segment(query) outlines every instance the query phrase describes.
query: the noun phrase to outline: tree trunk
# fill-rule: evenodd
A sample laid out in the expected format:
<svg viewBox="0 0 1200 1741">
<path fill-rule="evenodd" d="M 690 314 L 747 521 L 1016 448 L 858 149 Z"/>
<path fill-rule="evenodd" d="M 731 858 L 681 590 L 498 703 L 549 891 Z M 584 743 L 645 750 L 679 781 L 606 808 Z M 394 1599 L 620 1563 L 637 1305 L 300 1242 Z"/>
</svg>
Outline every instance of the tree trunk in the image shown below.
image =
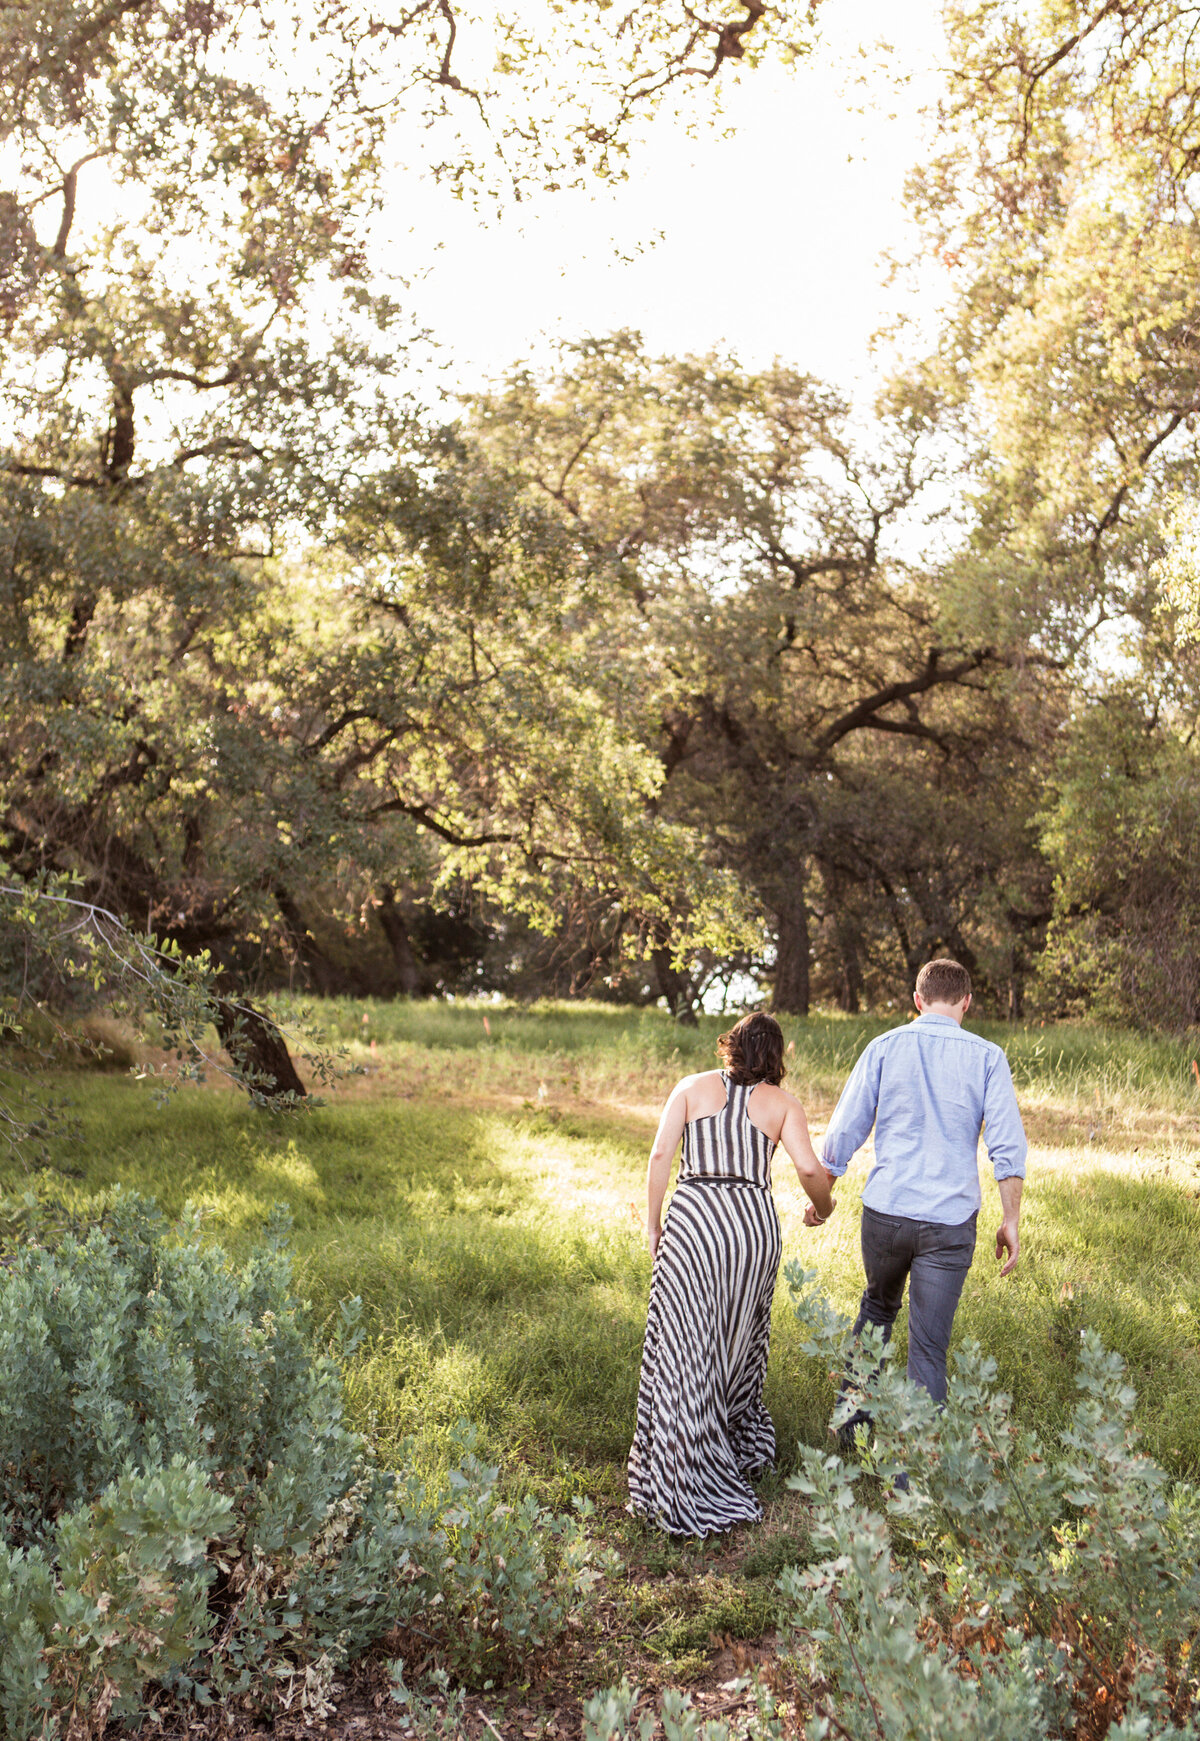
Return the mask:
<svg viewBox="0 0 1200 1741">
<path fill-rule="evenodd" d="M 283 920 L 288 939 L 314 991 L 321 995 L 335 995 L 339 989 L 339 975 L 310 932 L 294 899 L 284 886 L 278 884 L 272 891 Z"/>
<path fill-rule="evenodd" d="M 1007 1013 L 1009 1021 L 1017 1022 L 1023 1019 L 1024 965 L 1014 949 L 1011 954 L 1008 990 L 1008 1006 Z"/>
<path fill-rule="evenodd" d="M 775 913 L 777 933 L 777 955 L 771 995 L 771 1008 L 777 1014 L 807 1016 L 810 1008 L 810 943 L 807 908 L 799 881 L 790 898 Z"/>
<path fill-rule="evenodd" d="M 307 1092 L 297 1072 L 282 1034 L 276 1024 L 243 999 L 217 999 L 215 1005 L 215 1020 L 222 1043 L 234 1063 L 249 1079 L 247 1085 L 252 1096 L 273 1096 L 291 1093 L 300 1098 L 306 1097 Z"/>
<path fill-rule="evenodd" d="M 652 951 L 650 957 L 660 994 L 664 997 L 671 1015 L 683 1026 L 696 1027 L 698 1023 L 692 1002 L 690 985 L 686 976 L 673 966 L 670 949 L 665 942 Z"/>
<path fill-rule="evenodd" d="M 949 950 L 953 952 L 953 956 L 967 971 L 971 978 L 973 986 L 980 987 L 983 977 L 976 954 L 955 925 L 949 928 L 946 940 Z"/>
<path fill-rule="evenodd" d="M 407 925 L 392 886 L 383 886 L 380 902 L 376 910 L 379 922 L 389 944 L 401 994 L 408 997 L 415 997 L 421 994 L 423 987 L 421 970 L 412 946 Z"/>
<path fill-rule="evenodd" d="M 916 976 L 922 963 L 922 956 L 912 939 L 898 894 L 886 877 L 877 869 L 876 874 L 883 893 L 904 960 L 909 990 L 914 989 Z"/>
<path fill-rule="evenodd" d="M 847 911 L 844 896 L 847 878 L 843 872 L 832 866 L 821 864 L 820 869 L 826 896 L 826 909 L 831 914 L 839 965 L 838 1007 L 846 1013 L 859 1013 L 863 983 L 860 956 L 860 930 L 852 915 Z"/>
<path fill-rule="evenodd" d="M 861 1009 L 862 979 L 857 932 L 851 921 L 838 919 L 837 928 L 841 970 L 838 1003 L 841 1010 L 855 1015 Z"/>
</svg>

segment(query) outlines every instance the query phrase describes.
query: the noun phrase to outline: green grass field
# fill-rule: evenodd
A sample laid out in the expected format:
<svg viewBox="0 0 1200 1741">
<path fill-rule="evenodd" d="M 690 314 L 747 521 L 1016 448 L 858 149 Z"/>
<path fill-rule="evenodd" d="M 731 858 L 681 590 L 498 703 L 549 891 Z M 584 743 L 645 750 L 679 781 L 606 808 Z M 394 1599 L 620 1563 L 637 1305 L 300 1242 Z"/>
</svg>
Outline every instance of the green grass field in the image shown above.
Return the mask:
<svg viewBox="0 0 1200 1741">
<path fill-rule="evenodd" d="M 642 1642 L 681 1675 L 697 1665 L 711 1636 L 750 1637 L 770 1625 L 771 1583 L 803 1532 L 797 1503 L 777 1475 L 768 1486 L 768 1523 L 737 1546 L 678 1547 L 641 1534 L 623 1518 L 624 1462 L 632 1427 L 650 1265 L 640 1235 L 645 1159 L 659 1103 L 676 1076 L 712 1063 L 718 1019 L 682 1031 L 661 1014 L 596 1006 L 378 1005 L 340 1001 L 321 1006 L 324 1025 L 365 1069 L 316 1112 L 289 1118 L 259 1113 L 226 1088 L 183 1088 L 164 1109 L 125 1074 L 75 1072 L 65 1085 L 85 1128 L 84 1144 L 55 1154 L 76 1201 L 116 1182 L 154 1196 L 169 1210 L 200 1204 L 214 1236 L 238 1249 L 252 1241 L 274 1202 L 292 1210 L 297 1273 L 319 1337 L 341 1297 L 362 1295 L 370 1334 L 346 1374 L 352 1409 L 386 1456 L 440 1462 L 449 1425 L 468 1416 L 509 1483 L 560 1506 L 578 1492 L 597 1497 L 621 1551 L 636 1547 L 625 1609 Z M 1148 1447 L 1175 1473 L 1200 1473 L 1200 1093 L 1186 1048 L 1092 1027 L 985 1029 L 1008 1049 L 1032 1141 L 1020 1268 L 1001 1283 L 989 1248 L 1000 1211 L 987 1175 L 979 1247 L 956 1327 L 992 1352 L 1021 1419 L 1052 1436 L 1072 1403 L 1073 1349 L 1089 1324 L 1127 1359 Z M 828 1229 L 801 1227 L 802 1198 L 786 1160 L 775 1171 L 786 1253 L 820 1269 L 836 1302 L 851 1307 L 859 1293 L 857 1198 L 867 1166 L 858 1158 Z M 782 1283 L 776 1303 L 768 1394 L 786 1472 L 798 1441 L 822 1443 L 832 1396 L 828 1374 L 802 1355 Z M 883 1021 L 818 1017 L 788 1024 L 790 1083 L 822 1129 L 848 1067 Z M 27 1181 L 10 1169 L 0 1183 L 21 1190 Z"/>
</svg>

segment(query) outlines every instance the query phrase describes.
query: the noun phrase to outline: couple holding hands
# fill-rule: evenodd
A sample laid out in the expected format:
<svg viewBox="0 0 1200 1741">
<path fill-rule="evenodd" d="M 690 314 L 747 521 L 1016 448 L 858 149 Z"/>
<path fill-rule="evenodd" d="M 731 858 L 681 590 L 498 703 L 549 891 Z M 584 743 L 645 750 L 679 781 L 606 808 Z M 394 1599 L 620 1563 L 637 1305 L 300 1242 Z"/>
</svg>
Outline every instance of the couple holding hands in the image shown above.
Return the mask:
<svg viewBox="0 0 1200 1741">
<path fill-rule="evenodd" d="M 995 1241 L 1002 1276 L 1013 1272 L 1019 1253 L 1019 1216 L 1027 1147 L 1006 1056 L 1000 1047 L 961 1027 L 972 998 L 969 974 L 954 960 L 927 962 L 915 981 L 916 1021 L 883 1034 L 865 1048 L 843 1090 L 817 1157 L 801 1103 L 780 1086 L 784 1073 L 782 1031 L 769 1014 L 747 1015 L 718 1041 L 723 1068 L 686 1077 L 675 1086 L 663 1110 L 649 1161 L 647 1235 L 654 1262 L 633 1442 L 628 1465 L 631 1509 L 674 1534 L 704 1535 L 761 1519 L 763 1511 L 749 1481 L 775 1461 L 775 1433 L 763 1401 L 772 1302 L 783 1240 L 771 1192 L 771 1158 L 781 1142 L 809 1199 L 804 1223 L 819 1226 L 835 1212 L 832 1184 L 874 1128 L 874 1160 L 862 1197 L 862 1253 L 866 1282 L 854 1331 L 874 1322 L 889 1336 L 909 1282 L 909 1376 L 940 1402 L 946 1395 L 946 1361 L 953 1318 L 974 1251 L 981 1198 L 976 1148 L 983 1128 L 1004 1214 Z M 673 1158 L 682 1137 L 678 1182 L 664 1225 L 662 1211 Z"/>
</svg>

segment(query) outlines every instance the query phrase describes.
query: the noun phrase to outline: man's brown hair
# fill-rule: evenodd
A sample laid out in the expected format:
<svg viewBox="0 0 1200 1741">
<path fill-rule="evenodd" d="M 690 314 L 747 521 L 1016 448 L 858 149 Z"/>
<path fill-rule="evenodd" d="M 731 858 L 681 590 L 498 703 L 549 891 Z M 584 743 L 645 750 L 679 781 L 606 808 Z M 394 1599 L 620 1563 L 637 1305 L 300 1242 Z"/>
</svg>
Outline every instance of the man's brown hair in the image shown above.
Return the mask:
<svg viewBox="0 0 1200 1741">
<path fill-rule="evenodd" d="M 749 1085 L 764 1081 L 779 1085 L 785 1072 L 783 1035 L 779 1024 L 771 1015 L 757 1012 L 744 1017 L 718 1039 L 718 1053 L 732 1081 L 739 1085 Z"/>
<path fill-rule="evenodd" d="M 956 1005 L 971 993 L 972 988 L 969 973 L 960 963 L 948 958 L 939 958 L 926 963 L 919 972 L 916 981 L 916 992 L 926 1004 L 932 1002 Z"/>
</svg>

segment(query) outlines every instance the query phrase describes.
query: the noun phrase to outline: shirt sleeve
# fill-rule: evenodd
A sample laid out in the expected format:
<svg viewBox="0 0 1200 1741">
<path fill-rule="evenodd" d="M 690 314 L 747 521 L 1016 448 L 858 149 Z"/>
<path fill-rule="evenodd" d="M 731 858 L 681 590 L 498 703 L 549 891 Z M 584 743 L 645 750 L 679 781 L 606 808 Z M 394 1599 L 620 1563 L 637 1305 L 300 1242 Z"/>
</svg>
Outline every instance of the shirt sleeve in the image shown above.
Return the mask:
<svg viewBox="0 0 1200 1741">
<path fill-rule="evenodd" d="M 1025 1178 L 1026 1171 L 1027 1143 L 1018 1107 L 1009 1064 L 1002 1050 L 997 1047 L 995 1056 L 990 1062 L 985 1082 L 984 1111 L 984 1136 L 995 1179 L 999 1181 L 1011 1177 Z"/>
<path fill-rule="evenodd" d="M 836 1177 L 844 1174 L 852 1157 L 869 1135 L 876 1117 L 882 1065 L 882 1049 L 876 1045 L 870 1045 L 862 1053 L 843 1089 L 824 1138 L 822 1158 L 826 1170 Z"/>
</svg>

